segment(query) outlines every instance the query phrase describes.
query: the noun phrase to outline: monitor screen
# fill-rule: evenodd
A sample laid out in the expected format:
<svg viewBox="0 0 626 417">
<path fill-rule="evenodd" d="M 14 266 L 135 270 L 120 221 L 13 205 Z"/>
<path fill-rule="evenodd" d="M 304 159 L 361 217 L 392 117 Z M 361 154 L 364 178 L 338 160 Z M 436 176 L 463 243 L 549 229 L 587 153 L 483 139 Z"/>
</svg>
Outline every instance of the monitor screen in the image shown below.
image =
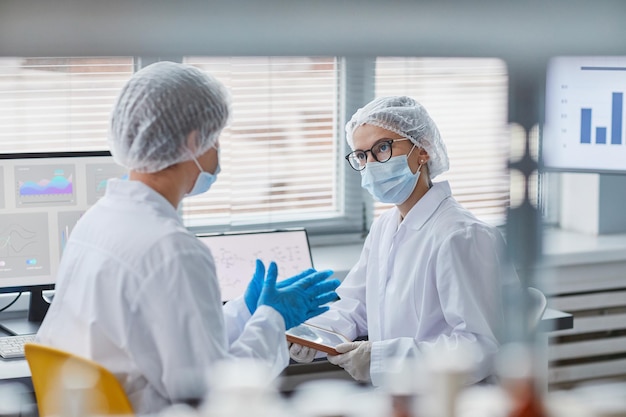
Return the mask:
<svg viewBox="0 0 626 417">
<path fill-rule="evenodd" d="M 624 94 L 626 90 L 626 56 L 624 57 L 556 57 L 550 61 L 547 70 L 545 106 L 545 123 L 541 141 L 542 167 L 547 170 L 578 172 L 613 173 L 626 173 L 626 121 L 624 101 Z"/>
<path fill-rule="evenodd" d="M 54 284 L 60 260 L 65 244 L 77 221 L 87 209 L 103 196 L 107 179 L 114 177 L 122 177 L 126 175 L 125 169 L 116 164 L 108 152 L 73 152 L 69 153 L 52 153 L 0 154 L 0 260 L 0 292 L 14 291 L 25 287 Z"/>
<path fill-rule="evenodd" d="M 254 273 L 256 259 L 261 259 L 267 268 L 271 261 L 275 261 L 278 267 L 278 281 L 295 275 L 313 266 L 307 234 L 305 229 L 291 229 L 287 230 L 279 230 L 214 234 L 197 234 L 198 238 L 210 249 L 216 264 L 216 271 L 221 290 L 222 301 L 228 301 L 243 294 Z"/>
</svg>

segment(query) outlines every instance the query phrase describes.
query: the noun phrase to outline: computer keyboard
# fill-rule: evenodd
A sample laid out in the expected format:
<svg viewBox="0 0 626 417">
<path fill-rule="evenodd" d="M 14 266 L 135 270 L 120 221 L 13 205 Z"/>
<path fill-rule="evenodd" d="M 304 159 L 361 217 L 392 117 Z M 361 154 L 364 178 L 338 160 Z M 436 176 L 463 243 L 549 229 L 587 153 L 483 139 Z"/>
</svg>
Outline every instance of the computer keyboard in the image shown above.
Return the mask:
<svg viewBox="0 0 626 417">
<path fill-rule="evenodd" d="M 14 336 L 0 337 L 0 357 L 7 359 L 14 358 L 24 358 L 24 343 L 34 342 L 36 334 L 30 334 L 28 335 L 18 335 Z"/>
</svg>

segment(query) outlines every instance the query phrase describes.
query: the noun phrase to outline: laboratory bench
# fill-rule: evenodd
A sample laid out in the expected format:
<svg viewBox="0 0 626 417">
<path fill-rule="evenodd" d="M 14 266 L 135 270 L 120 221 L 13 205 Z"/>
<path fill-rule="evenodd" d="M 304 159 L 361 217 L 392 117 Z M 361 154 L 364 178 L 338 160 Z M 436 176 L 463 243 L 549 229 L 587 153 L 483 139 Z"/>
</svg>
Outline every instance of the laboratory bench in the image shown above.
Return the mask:
<svg viewBox="0 0 626 417">
<path fill-rule="evenodd" d="M 309 381 L 323 379 L 336 379 L 352 381 L 351 376 L 343 369 L 329 363 L 324 357 L 311 363 L 304 364 L 292 362 L 282 373 L 278 381 L 280 390 L 284 395 L 289 395 L 301 384 Z M 22 400 L 22 412 L 21 417 L 37 417 L 37 413 L 33 387 L 30 377 L 30 370 L 25 359 L 0 359 L 0 390 L 2 383 L 11 382 L 21 383 L 25 389 Z M 564 312 L 548 309 L 545 313 L 540 326 L 544 329 L 568 329 L 572 327 L 572 316 Z M 0 319 L 8 315 L 11 319 L 26 315 L 25 311 L 0 313 Z M 0 337 L 8 335 L 0 329 Z M 198 400 L 191 404 L 197 404 Z"/>
<path fill-rule="evenodd" d="M 540 289 L 547 295 L 549 304 L 539 328 L 548 339 L 549 379 L 550 383 L 577 380 L 585 371 L 594 375 L 612 374 L 618 371 L 626 374 L 626 360 L 610 360 L 608 364 L 619 365 L 615 370 L 604 364 L 598 369 L 590 371 L 589 363 L 581 370 L 569 360 L 590 350 L 592 355 L 601 349 L 596 341 L 584 346 L 582 352 L 577 352 L 578 345 L 567 337 L 600 328 L 610 329 L 611 325 L 618 326 L 615 320 L 621 319 L 621 323 L 626 323 L 626 315 L 616 312 L 610 323 L 602 325 L 600 320 L 583 315 L 577 318 L 582 296 L 583 308 L 600 308 L 601 302 L 607 302 L 612 306 L 619 304 L 626 306 L 626 254 L 626 235 L 590 236 L 558 230 L 549 230 L 544 233 L 544 256 L 538 268 L 539 278 L 543 280 Z M 312 236 L 312 256 L 315 267 L 319 269 L 333 269 L 337 278 L 342 279 L 358 259 L 363 242 L 348 242 L 341 245 L 321 244 Z M 311 364 L 291 364 L 283 373 L 283 388 L 288 391 L 301 382 L 324 377 L 349 379 L 349 374 L 322 359 Z M 30 372 L 25 359 L 0 360 L 0 381 L 7 380 L 29 381 Z M 23 309 L 29 303 L 25 296 L 12 308 Z M 590 296 L 599 292 L 607 293 L 599 297 L 583 298 L 587 291 Z M 25 314 L 22 310 L 0 313 L 0 317 L 9 314 Z M 609 345 L 618 349 L 615 343 Z"/>
<path fill-rule="evenodd" d="M 290 390 L 296 385 L 303 381 L 323 377 L 346 379 L 350 377 L 344 370 L 329 363 L 324 359 L 308 364 L 291 363 L 282 375 L 285 390 Z M 25 359 L 4 359 L 0 358 L 0 381 L 5 380 L 29 380 L 30 376 L 30 371 L 27 363 Z M 551 309 L 547 309 L 541 321 L 540 328 L 546 331 L 551 331 L 571 329 L 573 324 L 572 315 L 567 313 Z M 0 313 L 0 319 L 8 316 L 11 318 L 17 318 L 21 316 L 26 316 L 24 312 Z M 7 336 L 7 333 L 0 329 L 0 336 Z"/>
</svg>

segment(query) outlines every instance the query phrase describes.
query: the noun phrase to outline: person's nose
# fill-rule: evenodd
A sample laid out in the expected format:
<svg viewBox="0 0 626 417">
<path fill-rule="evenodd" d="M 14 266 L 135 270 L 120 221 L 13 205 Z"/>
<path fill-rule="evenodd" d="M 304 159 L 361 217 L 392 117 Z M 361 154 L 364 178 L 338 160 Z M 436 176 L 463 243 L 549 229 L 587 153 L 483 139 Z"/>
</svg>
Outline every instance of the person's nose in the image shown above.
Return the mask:
<svg viewBox="0 0 626 417">
<path fill-rule="evenodd" d="M 372 151 L 371 150 L 366 152 L 367 158 L 367 162 L 377 162 L 376 158 L 374 156 Z"/>
</svg>

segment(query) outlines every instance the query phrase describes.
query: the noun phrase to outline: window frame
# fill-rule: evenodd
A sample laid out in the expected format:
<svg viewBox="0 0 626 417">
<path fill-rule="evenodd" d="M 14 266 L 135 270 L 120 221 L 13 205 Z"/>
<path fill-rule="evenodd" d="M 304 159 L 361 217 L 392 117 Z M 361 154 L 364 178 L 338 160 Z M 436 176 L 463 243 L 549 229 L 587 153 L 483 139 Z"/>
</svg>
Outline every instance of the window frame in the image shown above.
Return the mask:
<svg viewBox="0 0 626 417">
<path fill-rule="evenodd" d="M 371 95 L 373 99 L 373 64 L 376 58 L 359 59 L 343 57 L 337 57 L 339 88 L 338 99 L 338 124 L 335 142 L 338 152 L 338 156 L 334 162 L 337 170 L 337 181 L 338 215 L 326 218 L 289 220 L 275 221 L 270 224 L 261 221 L 255 224 L 228 224 L 193 226 L 185 226 L 193 233 L 233 232 L 264 229 L 284 229 L 296 227 L 304 227 L 314 243 L 324 244 L 329 243 L 338 244 L 362 242 L 367 230 L 364 214 L 364 205 L 373 206 L 373 200 L 360 186 L 360 176 L 346 175 L 353 171 L 345 162 L 343 155 L 349 151 L 345 138 L 344 126 L 346 122 L 358 108 L 371 99 L 364 93 L 367 89 L 365 85 L 355 84 L 347 80 L 359 79 L 368 80 L 367 76 L 359 75 L 371 66 Z M 146 58 L 139 57 L 140 65 L 138 69 L 159 60 L 150 57 Z M 167 58 L 182 63 L 183 57 Z M 180 207 L 178 213 L 183 213 Z"/>
</svg>

